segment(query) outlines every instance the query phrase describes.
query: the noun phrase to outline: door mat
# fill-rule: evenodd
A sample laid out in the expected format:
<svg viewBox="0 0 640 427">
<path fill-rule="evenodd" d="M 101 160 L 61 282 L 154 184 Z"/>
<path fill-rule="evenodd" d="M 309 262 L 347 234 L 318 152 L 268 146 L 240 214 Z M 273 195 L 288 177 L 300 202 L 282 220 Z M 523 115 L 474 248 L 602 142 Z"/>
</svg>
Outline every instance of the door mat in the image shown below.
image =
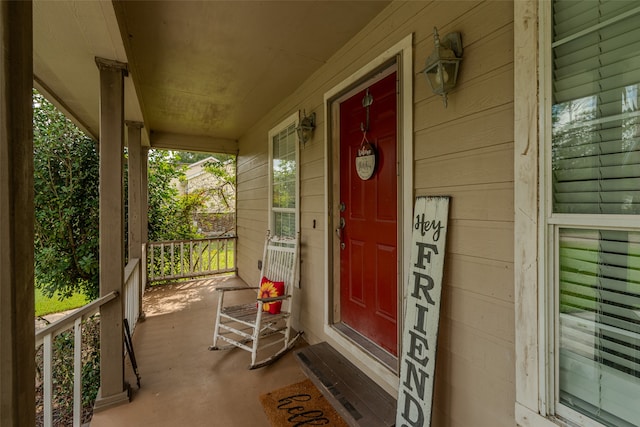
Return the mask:
<svg viewBox="0 0 640 427">
<path fill-rule="evenodd" d="M 261 395 L 260 400 L 267 416 L 273 427 L 288 427 L 314 425 L 320 425 L 344 427 L 348 427 L 347 423 L 342 419 L 332 406 L 310 380 L 307 380 Z"/>
</svg>

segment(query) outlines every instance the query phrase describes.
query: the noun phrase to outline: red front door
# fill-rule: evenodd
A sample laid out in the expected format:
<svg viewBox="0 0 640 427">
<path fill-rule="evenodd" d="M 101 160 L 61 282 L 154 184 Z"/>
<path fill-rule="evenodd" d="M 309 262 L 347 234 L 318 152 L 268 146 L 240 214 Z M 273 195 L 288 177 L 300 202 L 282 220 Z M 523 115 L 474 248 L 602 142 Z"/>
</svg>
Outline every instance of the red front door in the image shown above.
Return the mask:
<svg viewBox="0 0 640 427">
<path fill-rule="evenodd" d="M 367 87 L 372 100 L 369 110 L 369 126 L 365 138 L 373 145 L 376 156 L 376 164 L 373 176 L 366 180 L 361 179 L 356 170 L 356 159 L 364 137 L 361 124 L 366 127 L 367 109 L 363 104 L 366 89 L 340 103 L 340 220 L 343 225 L 341 232 L 340 265 L 340 315 L 342 322 L 380 347 L 397 356 L 397 297 L 398 293 L 397 260 L 397 112 L 396 71 Z"/>
</svg>

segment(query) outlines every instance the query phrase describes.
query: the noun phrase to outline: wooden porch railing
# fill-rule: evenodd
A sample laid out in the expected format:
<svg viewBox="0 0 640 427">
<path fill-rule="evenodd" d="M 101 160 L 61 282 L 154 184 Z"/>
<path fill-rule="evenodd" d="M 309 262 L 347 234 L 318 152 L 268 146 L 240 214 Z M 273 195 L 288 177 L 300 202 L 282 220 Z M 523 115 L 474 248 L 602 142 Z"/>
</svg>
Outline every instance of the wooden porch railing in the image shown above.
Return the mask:
<svg viewBox="0 0 640 427">
<path fill-rule="evenodd" d="M 189 278 L 236 271 L 236 237 L 224 237 L 222 238 L 212 238 L 188 240 L 153 242 L 147 244 L 147 256 L 148 262 L 147 269 L 149 282 L 174 279 Z"/>
<path fill-rule="evenodd" d="M 141 303 L 140 305 L 140 300 L 144 292 L 144 287 L 142 286 L 144 271 L 141 272 L 141 269 L 144 264 L 141 259 L 135 258 L 130 260 L 125 268 L 124 277 L 124 287 L 123 291 L 124 297 L 124 316 L 127 320 L 131 329 L 132 334 L 135 329 L 140 313 Z"/>
<path fill-rule="evenodd" d="M 53 426 L 53 344 L 56 337 L 73 328 L 73 427 L 80 427 L 82 420 L 82 345 L 83 331 L 82 322 L 99 312 L 101 307 L 118 297 L 118 292 L 114 291 L 91 302 L 53 323 L 36 332 L 35 337 L 35 347 L 43 346 L 43 369 L 42 373 L 43 383 L 43 426 L 48 427 Z M 144 283 L 144 274 L 141 274 L 141 268 L 144 264 L 143 260 L 136 258 L 130 260 L 125 269 L 125 280 L 123 293 L 124 317 L 128 320 L 132 334 L 140 313 L 140 298 L 142 294 L 141 283 Z"/>
<path fill-rule="evenodd" d="M 43 344 L 43 423 L 45 427 L 51 427 L 53 422 L 53 344 L 55 337 L 72 328 L 74 332 L 73 357 L 73 427 L 80 427 L 82 418 L 82 398 L 81 394 L 82 382 L 82 337 L 83 331 L 82 322 L 97 313 L 101 306 L 113 300 L 119 295 L 114 291 L 89 303 L 59 320 L 36 332 L 35 339 L 36 349 Z"/>
<path fill-rule="evenodd" d="M 160 242 L 154 242 L 143 245 L 142 258 L 131 258 L 124 271 L 123 304 L 124 316 L 127 320 L 133 333 L 141 313 L 141 299 L 148 281 L 166 280 L 201 276 L 219 273 L 235 271 L 236 247 L 236 237 Z M 36 350 L 42 345 L 43 367 L 42 371 L 43 405 L 43 426 L 48 427 L 53 426 L 54 399 L 53 392 L 54 339 L 67 331 L 73 330 L 73 427 L 80 427 L 82 422 L 82 358 L 83 322 L 98 313 L 101 307 L 118 297 L 118 292 L 114 291 L 91 302 L 36 332 L 35 339 Z"/>
</svg>

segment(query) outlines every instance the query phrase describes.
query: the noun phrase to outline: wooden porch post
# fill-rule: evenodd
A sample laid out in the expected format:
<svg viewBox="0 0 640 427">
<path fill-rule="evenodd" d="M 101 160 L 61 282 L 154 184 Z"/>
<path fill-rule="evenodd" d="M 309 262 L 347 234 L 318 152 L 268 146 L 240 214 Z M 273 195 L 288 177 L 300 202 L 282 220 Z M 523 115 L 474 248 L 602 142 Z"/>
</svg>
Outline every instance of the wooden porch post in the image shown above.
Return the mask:
<svg viewBox="0 0 640 427">
<path fill-rule="evenodd" d="M 34 218 L 32 93 L 33 69 L 32 2 L 0 2 L 0 34 L 2 49 L 0 56 L 0 266 L 0 426 L 27 426 L 35 424 L 34 267 Z"/>
<path fill-rule="evenodd" d="M 100 74 L 100 141 L 99 145 L 100 165 L 100 223 L 99 227 L 100 243 L 100 294 L 105 295 L 113 290 L 119 292 L 119 297 L 100 308 L 101 367 L 100 376 L 100 389 L 95 404 L 96 412 L 129 401 L 129 389 L 124 380 L 123 339 L 123 293 L 124 271 L 124 219 L 123 174 L 124 136 L 124 77 L 127 73 L 126 64 L 100 58 L 95 58 Z"/>
<path fill-rule="evenodd" d="M 140 122 L 126 121 L 128 132 L 128 192 L 128 247 L 129 259 L 134 258 L 141 259 L 142 255 L 143 231 L 143 217 L 147 214 L 143 209 L 143 199 L 142 195 L 143 191 L 142 183 L 143 179 L 143 165 L 141 141 L 141 130 L 144 125 Z M 142 305 L 142 287 L 144 283 L 141 275 L 146 274 L 146 266 L 140 265 L 140 275 L 138 283 L 140 284 L 138 297 L 140 318 L 143 318 Z"/>
<path fill-rule="evenodd" d="M 126 121 L 128 132 L 128 217 L 129 224 L 128 230 L 129 258 L 140 258 L 142 254 L 141 248 L 142 242 L 142 189 L 141 184 L 142 180 L 141 137 L 141 133 L 142 123 Z"/>
<path fill-rule="evenodd" d="M 148 156 L 149 148 L 143 146 L 142 151 L 142 157 L 141 161 L 142 165 L 142 178 L 141 182 L 142 194 L 141 202 L 142 216 L 142 243 L 148 243 L 148 207 L 149 209 L 148 200 Z"/>
</svg>

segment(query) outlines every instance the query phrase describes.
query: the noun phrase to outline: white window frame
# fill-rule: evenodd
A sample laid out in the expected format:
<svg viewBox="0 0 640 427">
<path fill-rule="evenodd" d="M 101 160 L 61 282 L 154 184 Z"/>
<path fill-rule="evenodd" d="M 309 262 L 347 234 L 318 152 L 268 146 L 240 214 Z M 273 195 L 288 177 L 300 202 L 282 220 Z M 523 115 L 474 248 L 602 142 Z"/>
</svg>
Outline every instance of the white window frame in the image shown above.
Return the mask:
<svg viewBox="0 0 640 427">
<path fill-rule="evenodd" d="M 592 215 L 552 214 L 550 162 L 551 128 L 548 115 L 551 103 L 551 31 L 551 3 L 546 0 L 523 0 L 514 3 L 514 84 L 514 140 L 515 234 L 514 238 L 515 254 L 514 265 L 516 326 L 516 390 L 515 417 L 518 425 L 524 427 L 544 427 L 565 426 L 604 427 L 600 423 L 565 406 L 555 407 L 558 386 L 555 348 L 557 348 L 556 313 L 559 309 L 556 296 L 558 263 L 554 259 L 554 251 L 558 244 L 558 230 L 562 227 L 637 230 L 637 216 L 615 215 L 597 215 L 597 222 Z M 571 424 L 557 417 L 556 414 L 570 420 Z"/>
<path fill-rule="evenodd" d="M 268 227 L 273 234 L 275 228 L 274 219 L 273 194 L 273 141 L 274 137 L 284 130 L 291 126 L 297 127 L 300 122 L 300 110 L 286 118 L 276 126 L 269 131 L 268 136 L 268 205 L 269 214 Z M 296 163 L 295 198 L 296 203 L 295 212 L 295 232 L 300 232 L 300 142 L 296 134 L 296 148 L 295 159 Z"/>
<path fill-rule="evenodd" d="M 575 214 L 553 213 L 552 150 L 552 137 L 550 113 L 552 106 L 552 59 L 551 54 L 552 2 L 543 0 L 540 4 L 540 37 L 541 41 L 540 60 L 540 122 L 541 136 L 540 141 L 541 165 L 541 201 L 540 212 L 545 212 L 542 222 L 544 244 L 540 246 L 540 281 L 539 286 L 540 294 L 547 297 L 539 300 L 540 311 L 541 351 L 542 372 L 544 380 L 539 399 L 545 404 L 547 413 L 586 427 L 605 427 L 601 423 L 559 402 L 560 373 L 559 352 L 560 343 L 559 320 L 560 305 L 559 298 L 559 266 L 558 252 L 561 228 L 638 231 L 638 215 Z"/>
</svg>

